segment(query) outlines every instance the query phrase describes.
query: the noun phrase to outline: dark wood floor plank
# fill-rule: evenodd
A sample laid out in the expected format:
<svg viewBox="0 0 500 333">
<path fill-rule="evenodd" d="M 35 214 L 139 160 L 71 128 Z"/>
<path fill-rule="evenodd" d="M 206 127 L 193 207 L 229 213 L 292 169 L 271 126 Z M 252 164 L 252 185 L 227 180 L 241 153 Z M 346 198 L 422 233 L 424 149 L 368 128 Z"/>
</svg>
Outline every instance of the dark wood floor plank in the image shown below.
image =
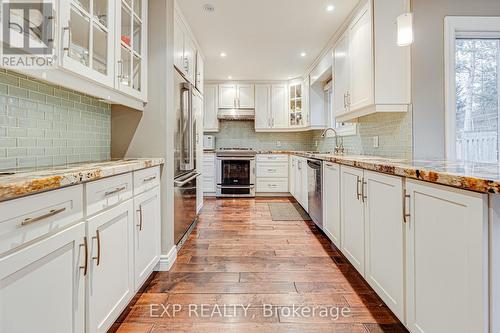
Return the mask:
<svg viewBox="0 0 500 333">
<path fill-rule="evenodd" d="M 208 332 L 219 333 L 223 332 L 278 333 L 282 332 L 313 333 L 319 332 L 340 333 L 402 333 L 407 331 L 353 267 L 311 221 L 272 221 L 268 202 L 295 202 L 289 198 L 258 198 L 249 199 L 207 200 L 197 226 L 179 252 L 177 260 L 169 272 L 161 272 L 154 274 L 115 324 L 112 332 L 127 333 Z M 313 316 L 296 315 L 292 310 L 296 308 L 325 309 L 331 312 L 326 316 L 321 316 L 317 313 Z M 204 316 L 200 314 L 202 305 L 208 306 L 208 310 L 227 309 L 222 315 L 215 310 L 214 315 Z M 160 314 L 163 308 L 169 309 L 170 315 Z M 349 315 L 335 315 L 344 309 Z M 198 307 L 198 311 L 189 311 L 192 306 Z M 179 313 L 171 315 L 175 306 Z M 292 315 L 282 312 L 291 311 Z"/>
</svg>

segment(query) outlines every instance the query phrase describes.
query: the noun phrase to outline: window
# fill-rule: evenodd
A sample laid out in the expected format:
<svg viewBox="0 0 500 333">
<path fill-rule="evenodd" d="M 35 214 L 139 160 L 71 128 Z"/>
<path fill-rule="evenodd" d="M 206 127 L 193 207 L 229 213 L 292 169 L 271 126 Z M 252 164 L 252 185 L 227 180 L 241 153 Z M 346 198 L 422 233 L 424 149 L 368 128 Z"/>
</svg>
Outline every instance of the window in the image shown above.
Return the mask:
<svg viewBox="0 0 500 333">
<path fill-rule="evenodd" d="M 454 160 L 498 163 L 500 159 L 500 118 L 499 114 L 500 96 L 500 18 L 462 17 L 447 17 L 446 22 L 445 54 L 446 70 L 446 126 L 447 158 Z"/>
<path fill-rule="evenodd" d="M 333 114 L 333 85 L 331 80 L 324 87 L 324 97 L 325 113 L 329 115 L 328 125 L 335 128 L 339 136 L 343 136 L 356 135 L 357 131 L 356 124 L 346 123 L 337 123 Z"/>
</svg>

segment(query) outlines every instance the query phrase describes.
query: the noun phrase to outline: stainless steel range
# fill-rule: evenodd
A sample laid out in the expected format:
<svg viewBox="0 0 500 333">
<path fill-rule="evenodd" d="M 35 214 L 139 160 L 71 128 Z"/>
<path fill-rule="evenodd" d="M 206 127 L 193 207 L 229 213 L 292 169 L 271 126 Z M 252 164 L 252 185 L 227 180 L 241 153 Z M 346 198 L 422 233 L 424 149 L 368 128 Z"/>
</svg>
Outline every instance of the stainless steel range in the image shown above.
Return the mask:
<svg viewBox="0 0 500 333">
<path fill-rule="evenodd" d="M 256 152 L 248 148 L 223 148 L 216 151 L 216 197 L 255 197 L 255 164 Z"/>
</svg>

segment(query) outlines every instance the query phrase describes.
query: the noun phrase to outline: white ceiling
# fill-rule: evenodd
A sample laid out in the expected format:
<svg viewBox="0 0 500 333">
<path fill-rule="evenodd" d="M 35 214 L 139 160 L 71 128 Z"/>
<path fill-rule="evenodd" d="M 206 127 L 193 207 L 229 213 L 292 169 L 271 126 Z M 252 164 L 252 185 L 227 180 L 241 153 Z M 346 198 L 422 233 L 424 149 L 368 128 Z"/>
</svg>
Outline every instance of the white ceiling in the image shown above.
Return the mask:
<svg viewBox="0 0 500 333">
<path fill-rule="evenodd" d="M 359 0 L 178 0 L 179 5 L 206 57 L 206 80 L 227 80 L 229 75 L 235 80 L 284 80 L 302 75 L 307 68 L 311 64 L 357 4 Z M 215 12 L 209 13 L 202 8 L 206 3 L 215 6 Z M 335 9 L 331 12 L 326 11 L 327 5 L 334 5 Z M 227 58 L 220 58 L 220 52 L 226 52 Z M 307 52 L 307 57 L 300 57 L 301 52 Z"/>
</svg>

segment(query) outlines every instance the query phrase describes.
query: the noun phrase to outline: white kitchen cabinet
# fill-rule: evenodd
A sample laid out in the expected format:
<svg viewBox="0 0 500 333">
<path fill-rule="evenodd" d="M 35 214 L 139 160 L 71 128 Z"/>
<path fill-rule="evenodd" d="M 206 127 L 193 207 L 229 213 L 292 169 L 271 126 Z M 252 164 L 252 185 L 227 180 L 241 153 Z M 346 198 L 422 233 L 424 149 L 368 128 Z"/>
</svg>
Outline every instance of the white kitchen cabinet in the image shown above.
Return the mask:
<svg viewBox="0 0 500 333">
<path fill-rule="evenodd" d="M 148 39 L 147 30 L 148 26 L 147 22 L 148 0 L 122 0 L 117 2 L 116 18 L 118 23 L 116 26 L 118 30 L 115 36 L 115 49 L 117 61 L 118 72 L 115 86 L 120 90 L 128 94 L 146 101 L 147 97 L 146 91 L 147 83 L 147 43 Z"/>
<path fill-rule="evenodd" d="M 238 84 L 237 88 L 238 108 L 254 109 L 255 107 L 255 88 L 253 84 Z"/>
<path fill-rule="evenodd" d="M 294 161 L 291 165 L 294 165 L 293 176 L 294 177 L 290 179 L 295 183 L 290 187 L 293 187 L 293 194 L 298 203 L 303 207 L 305 211 L 308 211 L 308 189 L 307 166 L 307 159 L 301 157 L 295 156 Z"/>
<path fill-rule="evenodd" d="M 352 168 L 353 167 L 341 166 L 341 173 L 341 250 L 354 267 L 359 271 L 361 275 L 365 276 L 365 234 L 364 211 L 364 203 L 361 191 L 363 178 L 364 174 L 362 169 Z"/>
<path fill-rule="evenodd" d="M 235 84 L 223 84 L 219 85 L 218 90 L 219 101 L 218 105 L 220 109 L 230 109 L 237 108 L 237 85 Z"/>
<path fill-rule="evenodd" d="M 303 127 L 307 127 L 311 126 L 311 119 L 310 98 L 310 78 L 308 75 L 302 82 L 302 112 L 304 121 L 303 122 Z"/>
<path fill-rule="evenodd" d="M 108 0 L 100 1 L 82 1 L 70 0 L 60 2 L 60 23 L 62 38 L 61 65 L 65 69 L 106 85 L 110 87 L 114 87 L 114 80 L 115 48 L 114 44 L 115 30 L 115 8 L 116 2 Z"/>
<path fill-rule="evenodd" d="M 88 310 L 88 333 L 106 332 L 114 322 L 133 296 L 134 290 L 134 273 L 133 258 L 134 242 L 133 238 L 134 216 L 133 211 L 134 207 L 131 199 L 88 220 L 89 250 L 89 277 L 87 294 Z"/>
<path fill-rule="evenodd" d="M 271 128 L 271 84 L 255 84 L 255 131 L 266 130 Z"/>
<path fill-rule="evenodd" d="M 287 155 L 261 154 L 256 157 L 256 193 L 274 193 L 279 194 L 284 193 L 288 194 L 289 192 L 288 186 L 289 180 L 289 161 Z"/>
<path fill-rule="evenodd" d="M 272 116 L 271 121 L 271 127 L 277 129 L 285 129 L 289 128 L 289 115 L 287 85 L 285 84 L 276 84 L 272 85 L 271 96 L 271 112 Z"/>
<path fill-rule="evenodd" d="M 324 227 L 323 231 L 340 250 L 341 246 L 341 217 L 340 213 L 341 209 L 341 196 L 340 165 L 328 162 L 323 162 L 323 215 Z"/>
<path fill-rule="evenodd" d="M 292 155 L 290 156 L 289 169 L 289 190 L 290 194 L 294 197 L 296 197 L 296 190 L 297 168 L 297 160 L 296 156 Z"/>
<path fill-rule="evenodd" d="M 197 52 L 195 44 L 191 36 L 188 32 L 188 30 L 184 21 L 177 11 L 174 18 L 174 65 L 188 81 L 194 85 L 196 84 L 196 60 Z"/>
<path fill-rule="evenodd" d="M 334 108 L 334 113 L 338 116 L 348 112 L 347 95 L 349 88 L 350 77 L 349 62 L 349 46 L 348 33 L 344 33 L 337 43 L 334 50 L 333 71 L 333 76 L 334 86 L 333 90 L 334 98 L 333 102 Z"/>
<path fill-rule="evenodd" d="M 155 188 L 139 195 L 134 198 L 135 225 L 134 226 L 134 273 L 135 291 L 138 291 L 152 272 L 159 260 L 161 252 L 160 245 L 160 234 L 161 220 L 160 193 L 159 186 Z"/>
<path fill-rule="evenodd" d="M 216 192 L 216 164 L 215 153 L 204 153 L 203 160 L 203 169 L 202 173 L 203 177 L 203 192 L 212 194 Z"/>
<path fill-rule="evenodd" d="M 255 88 L 253 84 L 220 84 L 219 87 L 219 109 L 255 109 Z"/>
<path fill-rule="evenodd" d="M 350 110 L 358 110 L 368 106 L 374 104 L 374 82 L 373 77 L 374 73 L 373 60 L 372 10 L 372 5 L 369 1 L 361 10 L 359 14 L 354 19 L 348 29 L 349 43 L 349 58 L 350 88 L 348 92 L 347 99 Z"/>
<path fill-rule="evenodd" d="M 396 42 L 396 32 L 394 22 L 399 15 L 408 11 L 403 0 L 368 0 L 351 22 L 344 36 L 340 38 L 335 47 L 334 56 L 334 115 L 338 121 L 347 122 L 366 115 L 378 112 L 407 112 L 410 102 L 410 55 L 408 47 L 399 47 Z"/>
<path fill-rule="evenodd" d="M 407 224 L 408 241 L 407 248 L 407 325 L 410 331 L 424 333 L 453 332 L 459 333 L 480 332 L 488 333 L 488 228 L 487 195 L 411 180 L 407 180 L 406 185 L 408 195 L 407 210 L 410 214 Z"/>
<path fill-rule="evenodd" d="M 82 222 L 0 259 L 0 332 L 10 332 L 23 333 L 40 332 L 63 333 L 85 333 L 85 273 L 86 261 L 85 224 Z"/>
<path fill-rule="evenodd" d="M 204 112 L 203 122 L 204 132 L 219 132 L 219 121 L 217 116 L 219 107 L 218 104 L 218 85 L 208 84 L 204 87 L 204 103 L 203 114 Z"/>
<path fill-rule="evenodd" d="M 405 232 L 402 203 L 403 199 L 403 178 L 374 172 L 364 171 L 363 188 L 365 211 L 365 239 L 366 255 L 365 278 L 372 287 L 396 316 L 403 322 L 405 321 Z"/>
<path fill-rule="evenodd" d="M 204 79 L 205 81 L 204 69 L 205 65 L 204 64 L 204 60 L 200 52 L 197 52 L 196 59 L 196 82 L 195 87 L 199 90 L 201 94 L 204 94 Z"/>
</svg>

